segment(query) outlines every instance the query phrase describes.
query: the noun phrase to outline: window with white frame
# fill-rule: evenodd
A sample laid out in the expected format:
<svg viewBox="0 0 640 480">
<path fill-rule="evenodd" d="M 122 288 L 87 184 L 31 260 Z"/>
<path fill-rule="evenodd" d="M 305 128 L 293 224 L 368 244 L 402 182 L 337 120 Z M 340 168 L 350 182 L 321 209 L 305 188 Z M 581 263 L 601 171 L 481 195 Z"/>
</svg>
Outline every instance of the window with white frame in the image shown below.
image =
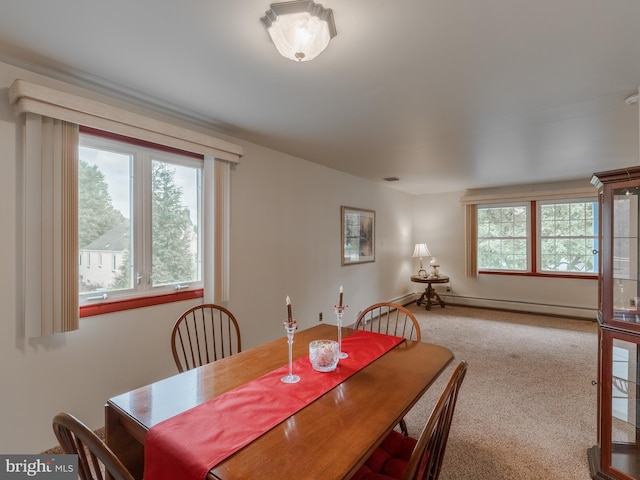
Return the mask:
<svg viewBox="0 0 640 480">
<path fill-rule="evenodd" d="M 100 259 L 107 254 L 112 257 L 111 268 L 90 270 L 89 263 L 79 266 L 80 290 L 80 305 L 167 293 L 189 288 L 202 288 L 202 189 L 203 159 L 138 142 L 129 142 L 125 139 L 93 135 L 81 132 L 79 142 L 78 189 L 78 213 L 79 247 L 81 254 L 95 255 Z"/>
<path fill-rule="evenodd" d="M 587 198 L 576 199 L 520 201 L 508 204 L 480 204 L 476 205 L 477 251 L 477 270 L 481 272 L 595 276 L 598 272 L 598 204 L 595 199 Z"/>
</svg>

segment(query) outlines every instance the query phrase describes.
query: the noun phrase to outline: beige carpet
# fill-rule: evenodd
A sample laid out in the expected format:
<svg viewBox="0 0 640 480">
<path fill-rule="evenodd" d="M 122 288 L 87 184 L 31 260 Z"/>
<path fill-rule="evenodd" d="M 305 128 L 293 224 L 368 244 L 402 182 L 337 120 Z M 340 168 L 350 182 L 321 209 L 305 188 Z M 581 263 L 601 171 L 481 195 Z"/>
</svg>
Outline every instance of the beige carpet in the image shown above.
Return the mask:
<svg viewBox="0 0 640 480">
<path fill-rule="evenodd" d="M 597 323 L 589 321 L 451 306 L 445 308 L 433 307 L 430 312 L 412 303 L 408 308 L 415 313 L 421 325 L 423 341 L 444 345 L 453 351 L 456 358 L 409 414 L 406 418 L 411 435 L 418 436 L 428 414 L 457 363 L 463 359 L 468 361 L 469 369 L 461 390 L 442 469 L 440 480 L 518 480 L 539 479 L 590 480 L 586 450 L 596 442 L 596 417 L 597 387 L 590 383 L 597 378 Z"/>
</svg>

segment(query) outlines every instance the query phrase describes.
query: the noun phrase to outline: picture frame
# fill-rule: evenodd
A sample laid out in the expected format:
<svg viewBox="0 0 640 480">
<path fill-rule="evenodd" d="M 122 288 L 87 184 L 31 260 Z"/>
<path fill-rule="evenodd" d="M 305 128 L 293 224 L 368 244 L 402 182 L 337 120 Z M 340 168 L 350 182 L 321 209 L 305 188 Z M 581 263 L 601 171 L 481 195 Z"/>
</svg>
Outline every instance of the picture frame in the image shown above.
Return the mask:
<svg viewBox="0 0 640 480">
<path fill-rule="evenodd" d="M 370 210 L 345 206 L 341 206 L 341 262 L 342 266 L 366 263 L 375 261 L 375 210 Z"/>
</svg>

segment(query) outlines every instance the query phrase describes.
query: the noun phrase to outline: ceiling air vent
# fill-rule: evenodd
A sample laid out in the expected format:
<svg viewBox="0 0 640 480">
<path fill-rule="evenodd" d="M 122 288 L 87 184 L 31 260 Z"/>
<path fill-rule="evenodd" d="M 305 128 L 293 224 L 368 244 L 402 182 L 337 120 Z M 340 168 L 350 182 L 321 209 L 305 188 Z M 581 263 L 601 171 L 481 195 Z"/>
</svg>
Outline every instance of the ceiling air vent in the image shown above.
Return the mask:
<svg viewBox="0 0 640 480">
<path fill-rule="evenodd" d="M 397 177 L 393 176 L 391 177 L 386 177 L 382 179 L 388 182 L 393 182 L 401 180 Z"/>
</svg>

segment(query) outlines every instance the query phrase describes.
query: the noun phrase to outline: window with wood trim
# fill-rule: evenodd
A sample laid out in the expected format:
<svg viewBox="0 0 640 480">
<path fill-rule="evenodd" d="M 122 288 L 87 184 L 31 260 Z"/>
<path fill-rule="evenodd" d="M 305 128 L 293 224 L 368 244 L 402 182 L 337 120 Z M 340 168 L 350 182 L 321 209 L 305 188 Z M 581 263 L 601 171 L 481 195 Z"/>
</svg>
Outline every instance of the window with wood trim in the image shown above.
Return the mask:
<svg viewBox="0 0 640 480">
<path fill-rule="evenodd" d="M 516 204 L 512 205 L 500 205 L 478 206 L 477 211 L 477 246 L 478 270 L 506 271 L 527 272 L 530 268 L 531 257 L 529 253 L 530 239 L 529 204 Z"/>
<path fill-rule="evenodd" d="M 537 202 L 538 260 L 539 271 L 557 273 L 598 274 L 598 260 L 597 256 L 599 251 L 598 218 L 599 211 L 598 203 L 592 200 L 578 201 L 552 202 Z"/>
<path fill-rule="evenodd" d="M 546 200 L 497 204 L 480 204 L 476 205 L 477 225 L 477 271 L 482 273 L 537 274 L 559 276 L 580 276 L 595 277 L 598 272 L 598 203 L 594 198 Z"/>
</svg>

